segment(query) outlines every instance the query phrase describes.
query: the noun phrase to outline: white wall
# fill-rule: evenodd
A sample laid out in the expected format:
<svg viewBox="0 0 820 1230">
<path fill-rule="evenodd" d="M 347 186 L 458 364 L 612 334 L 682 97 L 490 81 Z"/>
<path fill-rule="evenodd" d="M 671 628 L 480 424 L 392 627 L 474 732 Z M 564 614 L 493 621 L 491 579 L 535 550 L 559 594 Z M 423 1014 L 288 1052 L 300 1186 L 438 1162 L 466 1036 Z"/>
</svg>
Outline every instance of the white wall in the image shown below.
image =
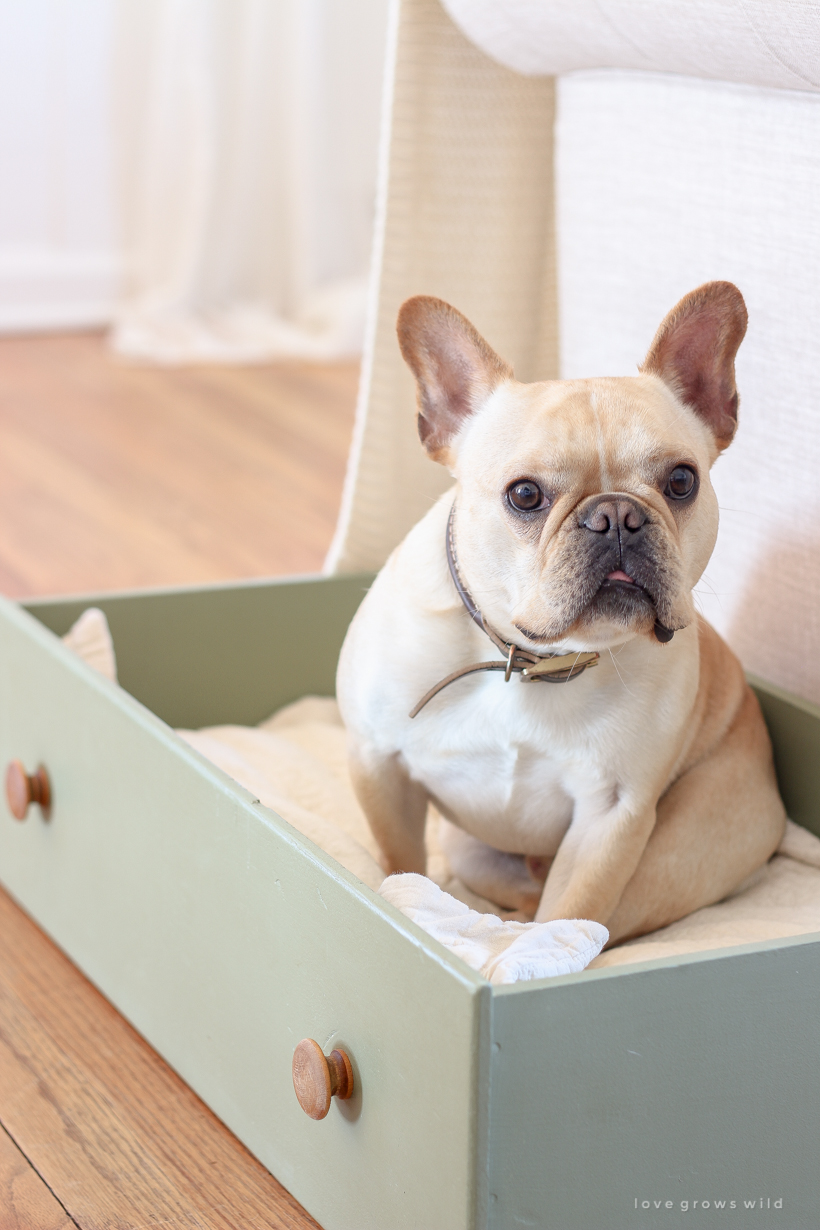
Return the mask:
<svg viewBox="0 0 820 1230">
<path fill-rule="evenodd" d="M 696 592 L 701 609 L 753 673 L 820 703 L 820 394 L 817 377 L 820 366 L 820 94 L 764 89 L 679 77 L 608 70 L 570 75 L 560 80 L 557 137 L 557 190 L 562 374 L 569 377 L 634 374 L 662 317 L 685 292 L 710 279 L 728 279 L 740 286 L 749 308 L 749 330 L 736 362 L 740 408 L 738 436 L 712 470 L 722 518 L 717 548 Z"/>
<path fill-rule="evenodd" d="M 109 79 L 115 0 L 0 0 L 0 330 L 6 331 L 95 324 L 110 320 L 121 274 L 121 259 L 114 221 L 110 131 Z"/>
</svg>

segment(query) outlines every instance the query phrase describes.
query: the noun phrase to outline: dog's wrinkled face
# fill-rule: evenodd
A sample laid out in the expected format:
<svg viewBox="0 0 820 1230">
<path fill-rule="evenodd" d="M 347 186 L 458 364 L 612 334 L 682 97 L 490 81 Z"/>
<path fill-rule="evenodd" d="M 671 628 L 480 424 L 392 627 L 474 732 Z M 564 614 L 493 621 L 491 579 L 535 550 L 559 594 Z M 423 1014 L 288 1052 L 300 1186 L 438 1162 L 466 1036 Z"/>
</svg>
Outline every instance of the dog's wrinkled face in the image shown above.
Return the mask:
<svg viewBox="0 0 820 1230">
<path fill-rule="evenodd" d="M 601 649 L 642 633 L 664 641 L 694 619 L 692 592 L 711 554 L 717 533 L 717 503 L 709 478 L 710 465 L 735 432 L 737 407 L 733 360 L 745 330 L 746 312 L 739 292 L 729 283 L 711 283 L 686 297 L 664 321 L 638 377 L 520 384 L 467 321 L 442 301 L 423 298 L 407 301 L 398 320 L 402 349 L 419 382 L 419 433 L 430 454 L 450 467 L 458 481 L 456 544 L 465 579 L 490 623 L 510 639 L 542 645 Z"/>
<path fill-rule="evenodd" d="M 459 481 L 457 536 L 459 556 L 477 592 L 474 596 L 491 621 L 504 619 L 536 645 L 571 640 L 595 649 L 624 640 L 624 633 L 653 633 L 656 622 L 671 631 L 685 627 L 693 618 L 691 591 L 712 552 L 717 529 L 717 508 L 708 473 L 714 451 L 704 427 L 682 409 L 657 376 L 534 385 L 504 384 L 465 426 L 452 466 Z"/>
</svg>

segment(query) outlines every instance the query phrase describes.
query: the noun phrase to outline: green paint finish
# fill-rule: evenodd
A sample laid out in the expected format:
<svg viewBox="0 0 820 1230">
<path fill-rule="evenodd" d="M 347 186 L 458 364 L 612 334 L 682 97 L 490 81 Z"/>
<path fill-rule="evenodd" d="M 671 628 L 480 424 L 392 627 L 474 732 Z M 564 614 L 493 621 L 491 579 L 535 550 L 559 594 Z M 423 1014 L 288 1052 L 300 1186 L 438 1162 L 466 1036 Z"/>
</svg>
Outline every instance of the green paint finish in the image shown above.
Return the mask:
<svg viewBox="0 0 820 1230">
<path fill-rule="evenodd" d="M 25 608 L 56 634 L 62 636 L 90 604 L 105 611 L 114 641 L 121 685 L 172 727 L 193 729 L 212 724 L 257 724 L 281 706 L 306 694 L 334 695 L 337 660 L 345 632 L 373 577 L 368 575 L 252 582 L 215 586 L 30 601 Z"/>
<path fill-rule="evenodd" d="M 181 741 L 165 724 L 255 723 L 304 693 L 332 694 L 338 647 L 370 579 L 347 577 L 31 602 L 30 613 L 0 602 L 0 757 L 48 764 L 56 793 L 51 821 L 33 812 L 21 826 L 0 806 L 0 875 L 12 892 L 205 1100 L 328 1230 L 503 1230 L 521 1225 L 554 1230 L 602 1230 L 752 1223 L 742 1200 L 783 1198 L 783 1212 L 754 1210 L 754 1223 L 800 1230 L 820 1224 L 816 1142 L 820 1134 L 820 1015 L 820 937 L 804 937 L 494 990 Z M 771 731 L 781 789 L 792 817 L 820 834 L 820 710 L 753 680 Z M 303 1035 L 350 1050 L 361 1094 L 317 1125 L 299 1111 L 290 1082 L 291 1050 Z M 55 640 L 91 604 L 103 607 L 112 629 L 124 690 L 104 682 Z M 714 1208 L 715 1200 L 738 1201 L 736 1213 Z"/>
<path fill-rule="evenodd" d="M 779 786 L 789 817 L 820 837 L 820 707 L 803 700 L 752 676 L 750 680 L 758 697 L 772 739 Z"/>
<path fill-rule="evenodd" d="M 55 804 L 47 822 L 34 807 L 21 825 L 0 802 L 0 876 L 11 892 L 212 1108 L 328 1230 L 472 1229 L 483 1184 L 476 1172 L 477 1132 L 486 1121 L 478 1069 L 486 1070 L 490 987 L 185 744 L 127 693 L 96 675 L 28 614 L 0 602 L 0 764 L 18 756 L 30 767 L 42 759 L 51 774 Z M 289 1074 L 293 1049 L 302 1036 L 349 1049 L 361 1095 L 316 1124 L 297 1105 Z"/>
<path fill-rule="evenodd" d="M 816 936 L 611 970 L 593 971 L 528 987 L 503 988 L 494 993 L 491 1079 L 490 1226 L 498 1230 L 525 1226 L 548 1230 L 627 1230 L 727 1226 L 815 1230 L 820 1223 L 820 1178 L 816 1161 L 820 1123 L 820 1021 L 816 1006 L 820 979 L 820 939 Z M 765 1199 L 783 1200 L 783 1212 L 766 1211 Z M 752 1217 L 742 1201 L 765 1198 Z M 663 1201 L 663 1209 L 642 1210 L 642 1200 Z M 713 1205 L 714 1199 L 728 1201 L 723 1211 Z"/>
<path fill-rule="evenodd" d="M 90 604 L 105 611 L 114 639 L 121 685 L 171 726 L 190 728 L 225 723 L 256 725 L 278 707 L 309 693 L 334 694 L 336 662 L 345 632 L 372 579 L 371 573 L 353 576 L 232 583 L 227 585 L 34 600 L 24 607 L 55 634 L 62 636 Z M 820 709 L 759 680 L 752 679 L 774 741 L 780 784 L 793 819 L 820 834 L 820 755 Z"/>
</svg>

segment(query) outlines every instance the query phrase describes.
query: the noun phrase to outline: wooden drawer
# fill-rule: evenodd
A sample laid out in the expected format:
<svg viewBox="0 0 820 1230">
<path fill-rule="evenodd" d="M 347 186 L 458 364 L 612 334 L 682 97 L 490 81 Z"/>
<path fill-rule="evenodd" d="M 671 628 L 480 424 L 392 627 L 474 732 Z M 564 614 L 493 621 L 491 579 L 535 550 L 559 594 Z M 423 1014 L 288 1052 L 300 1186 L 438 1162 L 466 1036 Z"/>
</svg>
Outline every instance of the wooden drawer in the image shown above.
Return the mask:
<svg viewBox="0 0 820 1230">
<path fill-rule="evenodd" d="M 776 1224 L 793 1229 L 818 1225 L 816 1141 L 820 1127 L 820 1013 L 820 939 L 810 937 L 494 989 L 175 736 L 171 727 L 255 722 L 306 692 L 331 693 L 340 640 L 367 584 L 362 577 L 232 586 L 16 605 L 0 602 L 0 765 L 14 758 L 48 767 L 55 795 L 48 820 L 34 806 L 22 824 L 0 803 L 0 877 L 11 892 L 216 1112 L 328 1230 L 419 1230 L 528 1226 L 589 1230 L 690 1224 L 693 1199 L 783 1199 Z M 820 723 L 814 709 L 766 689 L 762 692 L 793 817 L 817 829 Z M 301 1112 L 290 1084 L 292 1049 L 306 1035 L 349 1052 L 358 1092 L 317 1123 Z M 57 638 L 91 602 L 106 610 L 117 650 L 122 688 L 109 684 L 72 655 Z M 724 1224 L 712 1206 L 697 1210 L 698 1225 Z M 645 1199 L 674 1202 L 660 1213 L 639 1208 Z"/>
</svg>

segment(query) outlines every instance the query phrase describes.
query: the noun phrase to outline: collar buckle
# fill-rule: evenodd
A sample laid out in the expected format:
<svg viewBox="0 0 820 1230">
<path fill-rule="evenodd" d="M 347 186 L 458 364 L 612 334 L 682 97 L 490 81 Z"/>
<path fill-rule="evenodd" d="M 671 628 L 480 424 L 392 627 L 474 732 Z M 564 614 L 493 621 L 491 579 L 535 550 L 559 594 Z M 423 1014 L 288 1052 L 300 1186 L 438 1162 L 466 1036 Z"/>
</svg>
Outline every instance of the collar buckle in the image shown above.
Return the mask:
<svg viewBox="0 0 820 1230">
<path fill-rule="evenodd" d="M 587 651 L 556 655 L 524 668 L 522 672 L 522 681 L 531 682 L 557 675 L 566 676 L 567 679 L 574 677 L 585 669 L 597 665 L 600 655 L 595 651 Z"/>
</svg>

